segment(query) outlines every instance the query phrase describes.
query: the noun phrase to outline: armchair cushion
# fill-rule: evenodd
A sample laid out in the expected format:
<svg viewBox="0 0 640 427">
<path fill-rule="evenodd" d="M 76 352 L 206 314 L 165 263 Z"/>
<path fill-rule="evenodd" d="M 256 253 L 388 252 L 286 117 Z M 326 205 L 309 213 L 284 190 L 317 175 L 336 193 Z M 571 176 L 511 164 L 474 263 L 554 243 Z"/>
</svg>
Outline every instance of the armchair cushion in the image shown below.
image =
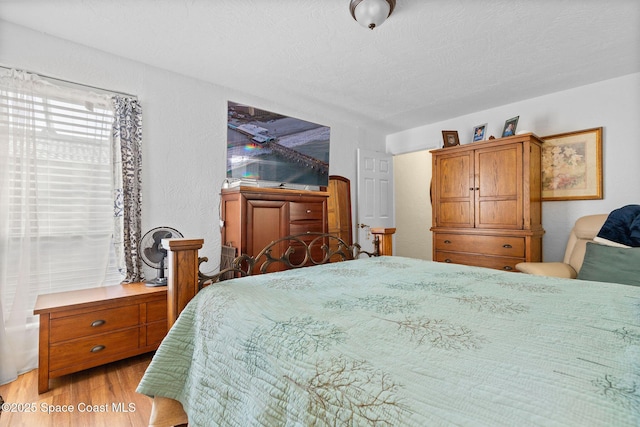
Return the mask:
<svg viewBox="0 0 640 427">
<path fill-rule="evenodd" d="M 573 279 L 577 277 L 577 273 L 571 265 L 561 262 L 525 262 L 516 264 L 516 269 L 527 274 L 565 278 L 569 278 Z"/>
<path fill-rule="evenodd" d="M 640 286 L 640 248 L 626 248 L 602 245 L 597 243 L 587 242 L 585 255 L 583 263 L 577 277 L 578 279 L 596 281 L 618 283 Z"/>
</svg>

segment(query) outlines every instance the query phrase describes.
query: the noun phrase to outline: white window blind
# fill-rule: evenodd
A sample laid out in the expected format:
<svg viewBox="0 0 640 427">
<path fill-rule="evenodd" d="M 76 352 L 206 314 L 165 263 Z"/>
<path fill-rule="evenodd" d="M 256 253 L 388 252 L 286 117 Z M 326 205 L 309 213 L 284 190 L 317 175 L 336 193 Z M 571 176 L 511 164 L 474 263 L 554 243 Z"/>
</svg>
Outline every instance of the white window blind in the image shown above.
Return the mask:
<svg viewBox="0 0 640 427">
<path fill-rule="evenodd" d="M 79 87 L 52 91 L 22 93 L 18 90 L 3 90 L 0 94 L 0 121 L 3 143 L 0 155 L 0 177 L 4 180 L 2 202 L 9 206 L 2 217 L 2 250 L 6 252 L 0 256 L 0 270 L 2 280 L 2 302 L 5 312 L 10 311 L 18 288 L 28 287 L 28 303 L 23 305 L 28 312 L 32 308 L 37 294 L 85 288 L 120 283 L 123 277 L 117 266 L 113 244 L 114 212 L 113 156 L 111 142 L 113 111 L 108 102 L 95 102 L 95 94 Z"/>
</svg>

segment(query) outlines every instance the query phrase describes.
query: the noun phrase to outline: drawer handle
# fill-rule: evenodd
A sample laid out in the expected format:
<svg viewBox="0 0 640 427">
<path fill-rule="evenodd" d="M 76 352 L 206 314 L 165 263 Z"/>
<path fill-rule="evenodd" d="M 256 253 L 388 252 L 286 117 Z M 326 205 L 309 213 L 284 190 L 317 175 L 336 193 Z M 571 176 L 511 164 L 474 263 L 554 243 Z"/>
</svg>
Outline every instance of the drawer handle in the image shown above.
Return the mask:
<svg viewBox="0 0 640 427">
<path fill-rule="evenodd" d="M 444 240 L 444 243 L 446 244 L 450 244 L 453 243 L 449 240 Z"/>
<path fill-rule="evenodd" d="M 504 247 L 502 248 L 512 248 L 512 245 L 508 244 L 506 244 L 502 246 Z"/>
<path fill-rule="evenodd" d="M 452 260 L 447 258 L 447 259 L 444 260 L 445 263 L 451 263 L 452 261 Z"/>
<path fill-rule="evenodd" d="M 99 352 L 105 349 L 107 347 L 103 345 L 96 345 L 98 346 L 94 346 L 90 351 L 90 352 L 95 353 Z"/>
<path fill-rule="evenodd" d="M 90 326 L 93 327 L 98 327 L 103 325 L 107 322 L 104 320 L 96 320 L 92 322 Z"/>
<path fill-rule="evenodd" d="M 308 214 L 312 212 L 312 210 L 311 209 L 307 209 L 306 212 L 307 214 L 308 212 Z"/>
<path fill-rule="evenodd" d="M 503 269 L 507 271 L 511 271 L 513 268 L 510 266 L 504 266 Z"/>
</svg>

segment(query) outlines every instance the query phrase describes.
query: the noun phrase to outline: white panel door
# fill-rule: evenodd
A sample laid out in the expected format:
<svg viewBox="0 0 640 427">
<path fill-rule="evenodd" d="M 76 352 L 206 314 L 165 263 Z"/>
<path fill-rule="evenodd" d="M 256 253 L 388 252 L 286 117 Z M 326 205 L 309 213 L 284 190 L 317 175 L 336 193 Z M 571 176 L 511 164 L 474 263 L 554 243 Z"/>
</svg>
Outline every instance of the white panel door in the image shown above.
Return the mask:
<svg viewBox="0 0 640 427">
<path fill-rule="evenodd" d="M 373 251 L 372 237 L 368 229 L 381 227 L 390 228 L 395 226 L 394 213 L 393 180 L 393 155 L 364 149 L 358 149 L 357 184 L 357 241 L 365 251 Z"/>
</svg>

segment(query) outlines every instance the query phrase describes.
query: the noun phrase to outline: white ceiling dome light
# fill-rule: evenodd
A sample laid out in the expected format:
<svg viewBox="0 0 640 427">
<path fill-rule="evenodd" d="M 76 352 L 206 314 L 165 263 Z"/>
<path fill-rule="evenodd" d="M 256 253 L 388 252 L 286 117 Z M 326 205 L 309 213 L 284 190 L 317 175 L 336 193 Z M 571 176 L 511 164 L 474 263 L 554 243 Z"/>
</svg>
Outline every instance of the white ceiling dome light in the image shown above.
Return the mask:
<svg viewBox="0 0 640 427">
<path fill-rule="evenodd" d="M 381 25 L 392 13 L 396 3 L 396 0 L 351 0 L 350 5 L 350 11 L 354 19 L 363 26 L 368 28 L 373 29 Z"/>
</svg>

